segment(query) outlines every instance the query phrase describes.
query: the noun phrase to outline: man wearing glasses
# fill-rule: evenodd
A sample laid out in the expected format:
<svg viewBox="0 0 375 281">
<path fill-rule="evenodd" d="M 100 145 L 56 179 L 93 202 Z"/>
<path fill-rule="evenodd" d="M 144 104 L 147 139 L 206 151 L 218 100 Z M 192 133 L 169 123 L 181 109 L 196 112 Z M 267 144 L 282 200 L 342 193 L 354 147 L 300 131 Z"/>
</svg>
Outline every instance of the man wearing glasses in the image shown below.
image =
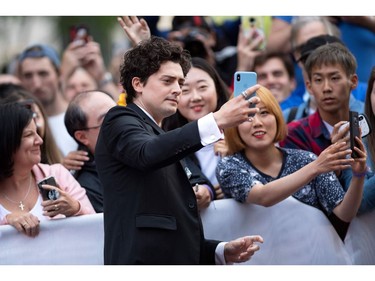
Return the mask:
<svg viewBox="0 0 375 281">
<path fill-rule="evenodd" d="M 97 173 L 94 155 L 95 148 L 99 132 L 104 118 L 109 109 L 116 105 L 116 103 L 108 93 L 94 90 L 92 91 L 83 92 L 74 97 L 69 104 L 65 116 L 65 125 L 69 133 L 79 144 L 79 150 L 87 153 L 88 160 L 77 164 L 78 167 L 75 174 L 77 180 L 86 190 L 87 195 L 97 213 L 103 212 L 103 203 L 102 186 Z"/>
</svg>

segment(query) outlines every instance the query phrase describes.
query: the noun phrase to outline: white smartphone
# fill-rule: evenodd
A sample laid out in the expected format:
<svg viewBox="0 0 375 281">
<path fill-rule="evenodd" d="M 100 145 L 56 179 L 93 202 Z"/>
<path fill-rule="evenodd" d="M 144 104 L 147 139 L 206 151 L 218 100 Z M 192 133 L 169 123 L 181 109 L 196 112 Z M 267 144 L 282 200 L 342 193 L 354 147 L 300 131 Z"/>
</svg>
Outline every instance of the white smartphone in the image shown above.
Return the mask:
<svg viewBox="0 0 375 281">
<path fill-rule="evenodd" d="M 358 124 L 361 129 L 361 137 L 363 138 L 370 134 L 372 130 L 371 126 L 368 120 L 368 119 L 365 114 L 358 114 Z M 340 131 L 349 126 L 349 122 L 345 122 L 340 128 L 339 131 Z"/>
<path fill-rule="evenodd" d="M 365 114 L 360 114 L 358 115 L 359 123 L 359 127 L 360 127 L 362 132 L 361 135 L 362 138 L 370 134 L 371 132 L 371 126 L 369 121 Z"/>
</svg>

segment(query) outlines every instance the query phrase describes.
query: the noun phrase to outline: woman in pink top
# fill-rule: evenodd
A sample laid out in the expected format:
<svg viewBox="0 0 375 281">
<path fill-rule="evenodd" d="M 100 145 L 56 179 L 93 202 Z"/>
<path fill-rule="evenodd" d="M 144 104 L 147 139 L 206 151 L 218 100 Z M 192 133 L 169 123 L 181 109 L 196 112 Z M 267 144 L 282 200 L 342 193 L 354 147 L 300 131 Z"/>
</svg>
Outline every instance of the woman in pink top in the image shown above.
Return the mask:
<svg viewBox="0 0 375 281">
<path fill-rule="evenodd" d="M 65 167 L 60 164 L 48 165 L 40 163 L 41 159 L 41 152 L 40 148 L 43 142 L 41 138 L 37 133 L 37 128 L 33 116 L 33 112 L 23 105 L 16 103 L 0 104 L 0 131 L 2 136 L 0 142 L 0 224 L 9 224 L 13 226 L 20 232 L 32 237 L 38 235 L 40 222 L 42 220 L 53 218 L 67 217 L 88 214 L 94 214 L 95 212 L 83 188 L 79 184 Z M 58 198 L 43 200 L 37 185 L 38 181 L 53 175 L 57 183 L 58 187 L 50 185 L 42 185 L 45 190 L 58 190 Z"/>
</svg>

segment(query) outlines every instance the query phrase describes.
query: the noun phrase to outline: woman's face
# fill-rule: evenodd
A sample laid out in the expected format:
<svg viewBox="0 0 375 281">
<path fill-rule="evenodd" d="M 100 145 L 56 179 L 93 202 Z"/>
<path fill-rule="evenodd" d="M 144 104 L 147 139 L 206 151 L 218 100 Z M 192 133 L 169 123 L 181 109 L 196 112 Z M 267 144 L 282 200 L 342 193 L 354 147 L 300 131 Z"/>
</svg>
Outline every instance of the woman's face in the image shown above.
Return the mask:
<svg viewBox="0 0 375 281">
<path fill-rule="evenodd" d="M 246 144 L 248 148 L 259 150 L 259 149 L 266 148 L 272 145 L 273 146 L 277 130 L 276 119 L 272 112 L 271 114 L 261 101 L 257 106 L 259 108 L 259 112 L 255 114 L 251 121 L 247 121 L 240 124 L 238 128 L 240 136 Z"/>
<path fill-rule="evenodd" d="M 178 109 L 181 114 L 190 122 L 198 119 L 206 115 L 211 112 L 214 112 L 217 106 L 217 94 L 215 85 L 213 79 L 204 71 L 200 69 L 193 67 L 188 73 L 186 77 L 185 82 L 182 88 L 182 92 L 178 105 Z"/>
<path fill-rule="evenodd" d="M 41 161 L 41 152 L 40 147 L 43 142 L 42 138 L 38 135 L 37 131 L 37 127 L 35 121 L 33 120 L 24 128 L 21 139 L 21 143 L 19 148 L 16 152 L 14 156 L 14 160 L 15 166 L 30 166 L 30 168 Z"/>
<path fill-rule="evenodd" d="M 69 78 L 67 81 L 65 91 L 64 93 L 67 100 L 70 101 L 79 93 L 83 91 L 93 90 L 97 88 L 97 86 L 96 82 L 89 73 L 85 70 L 81 68 L 78 68 Z"/>
</svg>

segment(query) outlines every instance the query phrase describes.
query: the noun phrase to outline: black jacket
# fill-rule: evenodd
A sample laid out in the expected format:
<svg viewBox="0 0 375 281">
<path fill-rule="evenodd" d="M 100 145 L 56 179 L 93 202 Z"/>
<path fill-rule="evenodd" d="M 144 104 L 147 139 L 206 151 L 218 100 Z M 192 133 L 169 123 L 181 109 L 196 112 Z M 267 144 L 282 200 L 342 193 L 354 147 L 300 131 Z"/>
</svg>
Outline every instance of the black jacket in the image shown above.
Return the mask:
<svg viewBox="0 0 375 281">
<path fill-rule="evenodd" d="M 180 128 L 166 133 L 158 126 L 139 108 L 135 104 L 130 104 L 126 107 L 117 106 L 109 110 L 104 120 L 98 139 L 95 156 L 99 176 L 103 185 L 104 205 L 104 229 L 105 233 L 104 252 L 104 264 L 148 264 L 152 265 L 161 264 L 215 264 L 215 250 L 219 241 L 206 240 L 203 233 L 203 229 L 194 192 L 182 166 L 180 160 L 201 148 L 197 122 L 192 122 Z"/>
<path fill-rule="evenodd" d="M 89 161 L 85 162 L 85 163 L 81 170 L 77 171 L 74 175 L 76 179 L 82 187 L 86 189 L 86 193 L 90 201 L 94 208 L 97 213 L 103 213 L 103 188 L 96 169 L 96 165 L 94 157 L 88 150 L 88 149 L 83 146 L 79 146 L 78 150 L 83 150 L 88 151 Z"/>
</svg>

